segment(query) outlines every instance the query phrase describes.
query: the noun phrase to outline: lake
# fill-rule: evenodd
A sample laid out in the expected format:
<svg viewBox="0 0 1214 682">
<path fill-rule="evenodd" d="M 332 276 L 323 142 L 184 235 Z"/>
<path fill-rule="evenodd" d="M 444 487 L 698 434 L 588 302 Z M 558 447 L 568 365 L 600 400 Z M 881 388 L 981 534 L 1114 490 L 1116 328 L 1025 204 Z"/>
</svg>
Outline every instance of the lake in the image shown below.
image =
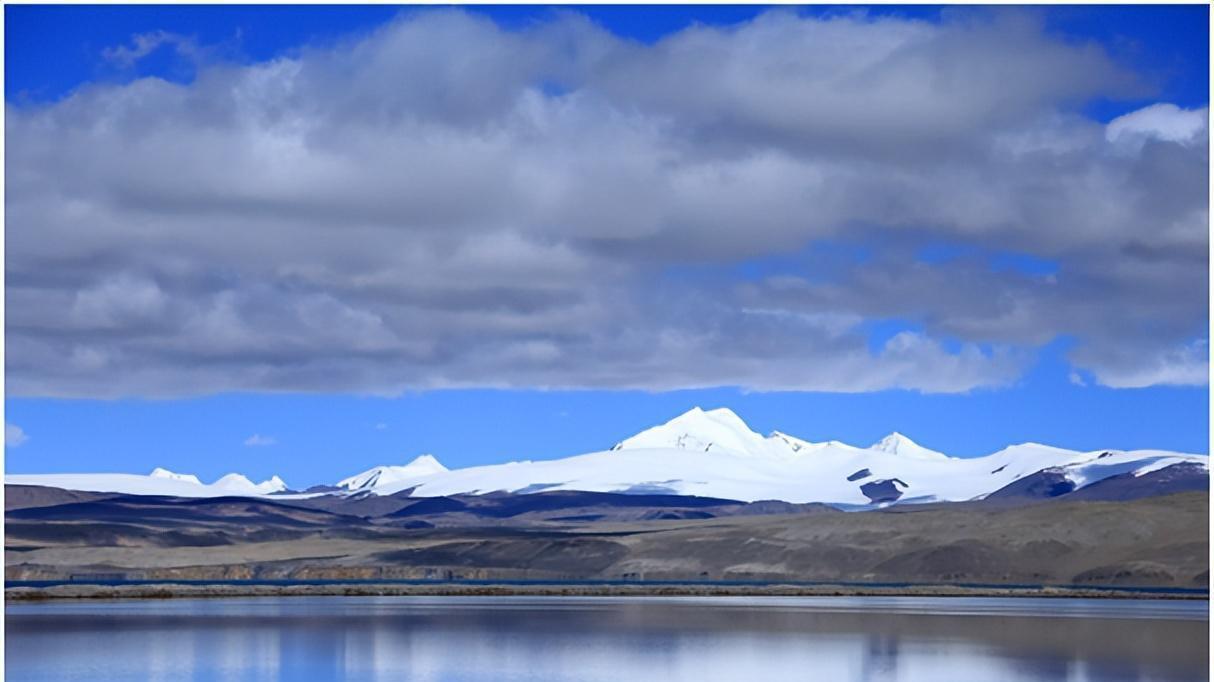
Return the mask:
<svg viewBox="0 0 1214 682">
<path fill-rule="evenodd" d="M 1208 679 L 1208 601 L 880 597 L 548 598 L 526 597 L 293 597 L 281 598 L 142 601 L 14 603 L 6 605 L 6 680 L 381 680 L 430 682 L 663 680 L 710 681 L 784 680 L 861 681 L 1171 681 Z"/>
</svg>

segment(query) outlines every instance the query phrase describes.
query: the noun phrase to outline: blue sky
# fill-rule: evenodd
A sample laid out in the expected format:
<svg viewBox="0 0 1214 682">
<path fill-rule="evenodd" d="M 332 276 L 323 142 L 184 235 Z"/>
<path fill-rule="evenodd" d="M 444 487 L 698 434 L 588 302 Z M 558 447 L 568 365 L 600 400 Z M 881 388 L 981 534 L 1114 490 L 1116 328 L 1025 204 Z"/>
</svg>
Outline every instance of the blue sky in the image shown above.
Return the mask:
<svg viewBox="0 0 1214 682">
<path fill-rule="evenodd" d="M 33 437 L 19 448 L 10 450 L 7 465 L 13 473 L 95 471 L 141 471 L 158 465 L 214 478 L 236 469 L 258 480 L 280 472 L 292 486 L 331 481 L 385 462 L 400 462 L 430 451 L 450 468 L 521 459 L 546 459 L 608 448 L 617 441 L 695 406 L 730 406 L 761 434 L 777 429 L 811 440 L 837 440 L 866 446 L 896 429 L 928 447 L 960 456 L 984 455 L 1010 444 L 1032 441 L 1079 449 L 1115 448 L 1156 448 L 1205 453 L 1209 398 L 1203 389 L 1170 387 L 1124 390 L 1076 386 L 1068 381 L 1054 348 L 1018 388 L 930 397 L 904 390 L 862 394 L 796 393 L 746 393 L 733 389 L 660 392 L 433 391 L 389 399 L 365 396 L 232 394 L 184 400 L 121 400 L 117 401 L 10 399 L 8 420 L 23 426 Z M 275 439 L 275 445 L 254 447 L 242 444 L 255 433 Z"/>
<path fill-rule="evenodd" d="M 1169 284 L 1135 270 L 1127 258 L 1182 259 L 1189 236 L 1160 237 L 1191 216 L 1134 216 L 1104 238 L 1078 225 L 996 226 L 902 196 L 900 170 L 885 185 L 856 186 L 869 203 L 913 211 L 913 226 L 869 206 L 844 206 L 809 229 L 774 216 L 768 225 L 711 227 L 679 216 L 633 242 L 580 226 L 651 200 L 621 152 L 621 177 L 603 175 L 590 188 L 633 195 L 579 219 L 564 208 L 541 217 L 575 226 L 482 230 L 480 221 L 510 226 L 549 199 L 452 222 L 448 230 L 468 230 L 468 242 L 434 242 L 438 271 L 407 296 L 391 276 L 428 265 L 406 254 L 431 248 L 433 228 L 401 219 L 388 242 L 376 230 L 397 211 L 368 212 L 364 254 L 345 243 L 311 254 L 285 242 L 320 240 L 321 232 L 284 232 L 274 241 L 229 253 L 211 245 L 283 228 L 274 202 L 290 176 L 240 197 L 176 150 L 166 172 L 136 150 L 127 165 L 90 165 L 76 181 L 54 180 L 55 138 L 89 149 L 153 147 L 140 130 L 182 122 L 184 132 L 157 139 L 203 139 L 234 118 L 223 112 L 198 126 L 170 99 L 235 82 L 275 59 L 336 72 L 365 51 L 397 49 L 393 24 L 405 35 L 478 36 L 514 51 L 597 41 L 651 71 L 679 68 L 673 43 L 695 34 L 724 54 L 750 30 L 816 31 L 834 17 L 866 13 L 847 28 L 873 43 L 945 27 L 932 55 L 983 54 L 993 35 L 1040 44 L 1071 81 L 1013 88 L 975 117 L 970 139 L 955 141 L 914 119 L 894 142 L 870 147 L 871 131 L 792 129 L 778 115 L 756 114 L 727 93 L 685 111 L 597 64 L 572 74 L 558 62 L 521 79 L 546 93 L 543 106 L 590 102 L 667 121 L 721 146 L 717 165 L 736 162 L 740 150 L 768 149 L 731 173 L 756 179 L 773 216 L 790 200 L 778 192 L 791 167 L 769 176 L 761 163 L 831 163 L 832 177 L 848 177 L 856 162 L 899 169 L 931 144 L 927 165 L 954 179 L 973 140 L 1069 138 L 1093 145 L 1091 131 L 1121 120 L 1149 142 L 1104 153 L 1060 151 L 1055 168 L 1084 166 L 1130 177 L 1172 177 L 1167 163 L 1194 148 L 1168 131 L 1208 103 L 1208 23 L 1205 6 L 1048 7 L 988 28 L 973 10 L 932 8 L 798 9 L 798 20 L 771 18 L 762 7 L 486 7 L 467 10 L 490 19 L 493 29 L 460 18 L 408 34 L 431 13 L 384 7 L 133 7 L 7 6 L 5 101 L 22 116 L 6 133 L 64 128 L 10 154 L 10 178 L 28 160 L 31 180 L 10 187 L 8 423 L 22 432 L 6 448 L 8 472 L 143 471 L 159 465 L 211 478 L 233 470 L 305 486 L 431 452 L 449 467 L 561 456 L 599 449 L 695 406 L 731 406 L 758 431 L 867 444 L 896 429 L 932 448 L 969 457 L 1028 440 L 1075 448 L 1152 448 L 1207 452 L 1209 402 L 1205 374 L 1206 307 L 1176 303 L 1209 268 L 1203 259 Z M 438 100 L 457 140 L 483 140 L 480 118 L 495 101 L 448 95 L 478 91 L 461 72 L 442 76 L 429 100 L 394 102 L 392 91 L 329 82 L 324 99 L 349 97 L 359 112 L 411 110 L 406 120 L 367 125 L 412 126 Z M 580 145 L 602 128 L 622 150 L 641 125 L 622 132 L 592 104 L 570 117 Z M 1013 166 L 994 156 L 962 173 L 1014 187 L 1039 161 L 1026 157 Z M 40 228 L 37 199 L 64 196 L 100 211 Z M 137 136 L 120 140 L 97 137 L 98 107 L 73 107 L 90 96 L 113 108 L 112 126 Z M 1040 215 L 1091 213 L 1103 197 L 1068 193 Z M 181 91 L 148 90 L 148 115 L 119 102 L 149 78 L 165 79 Z M 244 326 L 190 347 L 219 311 L 239 317 Z M 751 205 L 707 193 L 713 216 L 754 216 Z M 1142 203 L 1170 206 L 1194 199 L 1169 180 Z M 592 172 L 550 153 L 529 172 Z M 457 272 L 484 288 L 435 292 L 432 282 Z M 357 141 L 367 131 L 317 123 L 325 139 Z M 241 140 L 280 140 L 281 128 L 234 128 Z M 58 253 L 50 235 L 81 234 L 80 252 Z M 415 311 L 463 307 L 469 318 L 432 320 Z M 1158 103 L 1174 106 L 1172 118 L 1124 118 Z M 220 237 L 218 223 L 189 223 L 201 214 L 223 216 L 238 236 Z M 379 266 L 393 286 L 372 291 L 361 277 Z M 490 257 L 495 253 L 520 264 L 524 285 Z M 333 194 L 334 216 L 366 203 Z M 682 150 L 682 139 L 662 137 L 638 146 Z M 671 339 L 695 338 L 664 356 L 647 353 Z M 1060 171 L 1044 193 L 1070 188 L 1071 177 Z M 566 20 L 570 11 L 591 18 L 594 32 Z M 417 82 L 413 71 L 384 77 L 389 84 Z M 620 223 L 641 224 L 651 213 L 621 214 Z M 153 235 L 183 235 L 181 252 Z M 214 177 L 264 172 L 239 165 Z M 552 123 L 552 149 L 570 147 Z M 389 176 L 408 161 L 384 157 Z M 54 310 L 79 318 L 58 328 Z M 502 339 L 482 348 L 472 340 L 495 334 Z M 262 324 L 293 330 L 273 339 Z M 260 248 L 270 271 L 249 259 Z M 972 204 L 959 184 L 956 205 Z M 135 36 L 152 36 L 146 55 Z M 271 99 L 262 116 L 281 115 Z M 192 185 L 170 186 L 178 173 Z"/>
<path fill-rule="evenodd" d="M 345 6 L 93 6 L 17 5 L 6 8 L 6 102 L 53 99 L 94 80 L 149 75 L 185 80 L 192 78 L 192 69 L 164 57 L 143 62 L 132 72 L 116 73 L 101 57 L 102 49 L 127 42 L 134 35 L 162 30 L 198 37 L 201 43 L 222 45 L 241 61 L 265 60 L 307 44 L 371 30 L 405 11 L 389 5 Z M 1208 24 L 1205 7 L 1198 5 L 1155 6 L 1053 6 L 1043 13 L 1051 30 L 1078 41 L 1099 41 L 1124 59 L 1160 75 L 1158 98 L 1184 106 L 1204 106 L 1208 99 Z M 649 43 L 694 23 L 728 25 L 754 18 L 766 6 L 589 6 L 575 8 L 615 33 Z M 949 9 L 931 5 L 881 6 L 836 8 L 819 6 L 798 9 L 801 13 L 825 15 L 854 11 L 936 20 Z M 469 11 L 482 13 L 507 26 L 518 26 L 569 8 L 530 6 L 470 6 Z M 1145 101 L 1092 102 L 1102 119 L 1109 120 Z"/>
</svg>

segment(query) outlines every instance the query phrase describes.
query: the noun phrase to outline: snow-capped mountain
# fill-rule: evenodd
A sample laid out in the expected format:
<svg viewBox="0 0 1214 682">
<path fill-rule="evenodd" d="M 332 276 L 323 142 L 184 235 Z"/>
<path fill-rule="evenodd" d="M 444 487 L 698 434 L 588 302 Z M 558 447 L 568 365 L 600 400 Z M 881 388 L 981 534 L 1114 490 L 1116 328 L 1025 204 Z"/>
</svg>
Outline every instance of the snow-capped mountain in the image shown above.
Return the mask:
<svg viewBox="0 0 1214 682">
<path fill-rule="evenodd" d="M 230 473 L 210 484 L 204 484 L 195 475 L 177 473 L 161 468 L 157 468 L 147 475 L 103 473 L 99 474 L 56 474 L 6 475 L 5 480 L 7 484 L 46 486 L 81 491 L 122 493 L 127 494 L 191 497 L 251 496 L 268 495 L 288 490 L 286 483 L 276 475 L 257 485 L 241 474 Z"/>
<path fill-rule="evenodd" d="M 896 432 L 865 449 L 836 441 L 810 442 L 779 432 L 760 436 L 731 410 L 695 408 L 665 423 L 638 433 L 607 450 L 554 460 L 517 462 L 449 470 L 431 455 L 423 455 L 402 466 L 379 466 L 339 481 L 329 494 L 393 494 L 407 491 L 415 497 L 496 492 L 530 493 L 551 490 L 698 495 L 749 501 L 769 499 L 853 505 L 895 502 L 962 501 L 983 498 L 1038 473 L 1069 489 L 1078 489 L 1112 477 L 1141 476 L 1179 464 L 1196 465 L 1201 472 L 1208 472 L 1208 456 L 1154 450 L 1081 452 L 1032 443 L 1014 445 L 980 458 L 956 458 L 924 447 Z M 206 486 L 193 477 L 158 469 L 148 476 L 106 474 L 7 476 L 6 482 L 95 491 L 188 496 L 280 494 L 288 488 L 277 476 L 258 485 L 234 473 Z"/>
<path fill-rule="evenodd" d="M 194 474 L 181 474 L 173 472 L 163 468 L 157 467 L 150 473 L 150 477 L 190 483 L 196 485 L 203 485 L 199 479 Z"/>
<path fill-rule="evenodd" d="M 1143 474 L 1187 461 L 1208 469 L 1208 457 L 1161 451 L 1073 451 L 1031 443 L 1012 446 L 982 458 L 954 458 L 922 446 L 900 433 L 891 434 L 867 449 L 835 441 L 813 443 L 777 431 L 766 437 L 755 432 L 729 409 L 704 410 L 697 408 L 622 441 L 609 450 L 555 460 L 530 461 L 430 472 L 420 467 L 381 467 L 341 482 L 340 487 L 389 495 L 408 490 L 417 497 L 501 491 L 525 493 L 553 490 L 700 495 L 750 501 L 766 499 L 860 505 L 891 501 L 961 501 L 984 497 L 1022 478 L 1048 468 L 1056 468 L 1077 488 L 1120 474 Z M 394 473 L 371 482 L 377 472 L 390 469 Z"/>
</svg>

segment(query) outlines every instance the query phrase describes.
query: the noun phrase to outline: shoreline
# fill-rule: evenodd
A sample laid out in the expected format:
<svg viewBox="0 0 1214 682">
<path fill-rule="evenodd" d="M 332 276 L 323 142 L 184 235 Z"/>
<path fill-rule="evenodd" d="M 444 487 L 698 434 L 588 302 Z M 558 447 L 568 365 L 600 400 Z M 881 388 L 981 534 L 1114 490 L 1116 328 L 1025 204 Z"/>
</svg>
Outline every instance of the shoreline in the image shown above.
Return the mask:
<svg viewBox="0 0 1214 682">
<path fill-rule="evenodd" d="M 760 586 L 679 584 L 661 585 L 481 584 L 475 585 L 443 584 L 432 585 L 398 584 L 252 585 L 167 583 L 139 585 L 57 585 L 42 587 L 5 587 L 5 602 L 98 599 L 150 599 L 341 596 L 459 596 L 616 597 L 707 597 L 768 596 L 791 597 L 802 596 L 879 597 L 1008 597 L 1167 600 L 1209 600 L 1209 593 L 1183 592 L 1161 592 L 1131 589 L 1067 587 L 976 587 L 941 585 L 927 585 L 908 587 L 870 587 L 851 585 L 764 585 Z"/>
</svg>

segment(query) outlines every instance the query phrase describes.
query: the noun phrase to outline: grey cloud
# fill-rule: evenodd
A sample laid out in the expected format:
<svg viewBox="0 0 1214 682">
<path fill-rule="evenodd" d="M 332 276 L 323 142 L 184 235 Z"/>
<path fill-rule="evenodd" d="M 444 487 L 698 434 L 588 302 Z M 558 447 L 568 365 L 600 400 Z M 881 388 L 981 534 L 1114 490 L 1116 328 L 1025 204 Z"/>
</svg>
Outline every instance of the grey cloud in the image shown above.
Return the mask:
<svg viewBox="0 0 1214 682">
<path fill-rule="evenodd" d="M 735 143 L 740 132 L 762 142 L 794 145 L 806 155 L 872 156 L 905 161 L 908 151 L 929 154 L 912 162 L 929 164 L 978 143 L 993 130 L 1016 128 L 1037 114 L 1053 111 L 1060 103 L 1079 103 L 1096 94 L 1114 96 L 1143 92 L 1144 85 L 1131 73 L 1119 68 L 1096 46 L 1071 46 L 1046 37 L 1032 14 L 1004 12 L 988 16 L 966 15 L 942 25 L 898 19 L 864 19 L 860 14 L 825 20 L 799 20 L 789 11 L 776 11 L 736 28 L 695 27 L 662 40 L 654 49 L 625 51 L 592 78 L 619 99 L 638 102 L 703 131 L 721 134 Z"/>
<path fill-rule="evenodd" d="M 461 12 L 418 10 L 366 35 L 255 64 L 211 63 L 188 86 L 147 78 L 123 85 L 90 85 L 53 104 L 8 108 L 7 278 L 8 386 L 17 395 L 187 395 L 229 390 L 383 392 L 461 386 L 668 388 L 733 385 L 759 390 L 867 391 L 894 388 L 946 392 L 1012 384 L 1039 346 L 1063 334 L 1077 338 L 1072 361 L 1104 384 L 1198 383 L 1205 312 L 1207 130 L 1189 125 L 1205 113 L 1157 108 L 1107 128 L 1075 112 L 1087 98 L 1142 94 L 1144 82 L 1091 45 L 1070 45 L 1048 35 L 1027 14 L 963 14 L 940 25 L 859 15 L 810 20 L 780 10 L 731 29 L 693 27 L 648 46 L 616 38 L 574 13 L 511 32 Z M 738 281 L 738 262 L 798 253 L 822 240 L 867 245 L 874 258 L 798 275 Z M 993 270 L 979 259 L 916 265 L 916 249 L 944 240 L 984 252 L 1019 251 L 1059 262 L 1053 279 Z M 923 326 L 870 350 L 862 322 L 900 318 Z M 708 273 L 694 283 L 670 275 L 684 266 Z"/>
<path fill-rule="evenodd" d="M 1090 366 L 1098 381 L 1104 385 L 1119 388 L 1135 388 L 1156 385 L 1201 385 L 1208 382 L 1209 366 L 1209 352 L 1208 343 L 1204 338 L 1190 343 L 1181 344 L 1168 348 L 1159 348 L 1157 344 L 1092 344 L 1081 348 L 1073 355 L 1076 362 Z"/>
</svg>

